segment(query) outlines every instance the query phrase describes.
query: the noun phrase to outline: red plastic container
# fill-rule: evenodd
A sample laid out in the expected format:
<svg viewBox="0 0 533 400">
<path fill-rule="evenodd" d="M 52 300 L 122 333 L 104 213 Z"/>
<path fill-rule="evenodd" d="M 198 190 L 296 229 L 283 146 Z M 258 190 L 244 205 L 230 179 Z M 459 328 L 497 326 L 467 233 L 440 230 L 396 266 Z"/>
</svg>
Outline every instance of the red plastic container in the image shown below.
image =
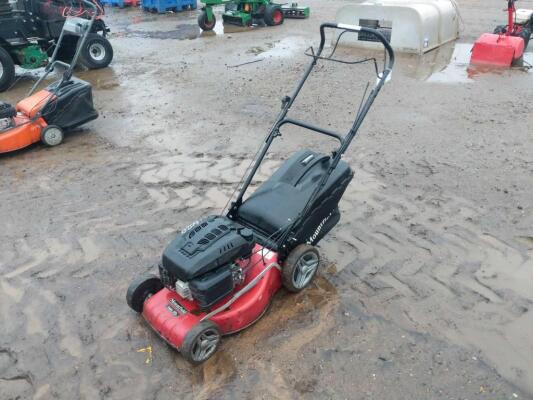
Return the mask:
<svg viewBox="0 0 533 400">
<path fill-rule="evenodd" d="M 509 67 L 515 61 L 521 58 L 524 52 L 524 40 L 520 37 L 485 33 L 475 42 L 472 51 L 471 59 L 470 63 L 474 65 L 490 65 L 500 67 Z"/>
</svg>

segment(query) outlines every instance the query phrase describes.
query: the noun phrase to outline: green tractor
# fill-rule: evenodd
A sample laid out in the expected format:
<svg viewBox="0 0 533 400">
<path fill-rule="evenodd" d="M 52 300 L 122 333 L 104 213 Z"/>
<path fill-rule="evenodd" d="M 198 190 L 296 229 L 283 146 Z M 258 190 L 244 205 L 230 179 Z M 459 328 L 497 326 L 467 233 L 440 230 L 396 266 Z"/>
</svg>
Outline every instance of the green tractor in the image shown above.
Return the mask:
<svg viewBox="0 0 533 400">
<path fill-rule="evenodd" d="M 202 9 L 202 11 L 198 18 L 198 23 L 201 29 L 205 31 L 210 31 L 215 27 L 216 19 L 213 10 L 213 6 L 225 4 L 225 11 L 222 18 L 225 23 L 242 26 L 251 26 L 254 21 L 260 20 L 269 26 L 281 25 L 285 18 L 307 18 L 309 15 L 309 7 L 299 7 L 295 2 L 289 7 L 274 3 L 269 0 L 201 0 L 205 5 Z"/>
</svg>

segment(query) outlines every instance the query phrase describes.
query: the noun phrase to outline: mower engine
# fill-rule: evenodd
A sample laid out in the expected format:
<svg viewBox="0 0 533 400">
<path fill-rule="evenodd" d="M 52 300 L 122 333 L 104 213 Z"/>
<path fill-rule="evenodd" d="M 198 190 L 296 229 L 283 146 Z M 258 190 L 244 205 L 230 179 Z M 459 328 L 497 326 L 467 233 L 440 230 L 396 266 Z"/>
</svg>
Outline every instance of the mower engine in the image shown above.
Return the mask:
<svg viewBox="0 0 533 400">
<path fill-rule="evenodd" d="M 0 101 L 0 131 L 2 131 L 13 127 L 14 125 L 14 119 L 13 119 L 16 115 L 16 111 L 14 107 L 7 103 L 3 102 Z"/>
<path fill-rule="evenodd" d="M 246 271 L 236 261 L 250 257 L 255 243 L 253 232 L 223 216 L 212 216 L 193 224 L 180 233 L 165 249 L 159 269 L 161 281 L 168 289 L 176 292 L 183 298 L 196 301 L 201 309 L 207 309 L 233 291 L 235 287 L 244 281 Z"/>
</svg>

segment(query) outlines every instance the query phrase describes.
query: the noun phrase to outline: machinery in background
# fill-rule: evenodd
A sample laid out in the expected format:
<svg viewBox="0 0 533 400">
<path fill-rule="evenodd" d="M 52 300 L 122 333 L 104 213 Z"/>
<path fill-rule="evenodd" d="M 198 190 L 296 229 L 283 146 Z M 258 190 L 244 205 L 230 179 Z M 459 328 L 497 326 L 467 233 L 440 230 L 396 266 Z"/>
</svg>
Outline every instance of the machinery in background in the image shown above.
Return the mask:
<svg viewBox="0 0 533 400">
<path fill-rule="evenodd" d="M 86 6 L 93 9 L 90 19 L 68 16 L 64 23 L 49 64 L 45 68 L 45 72 L 34 85 L 26 98 L 17 103 L 15 107 L 0 101 L 0 153 L 15 151 L 40 141 L 49 146 L 56 146 L 62 142 L 65 131 L 79 126 L 99 116 L 93 105 L 92 88 L 89 83 L 72 77 L 73 70 L 92 31 L 92 27 L 96 17 L 96 5 L 88 0 L 83 0 Z M 66 39 L 73 36 L 80 43 L 69 65 L 59 60 L 58 56 Z M 61 79 L 49 85 L 46 89 L 35 92 L 39 84 L 57 67 L 64 68 Z"/>
<path fill-rule="evenodd" d="M 242 26 L 251 26 L 256 21 L 260 21 L 269 26 L 274 26 L 283 24 L 285 18 L 308 18 L 310 14 L 309 7 L 299 7 L 297 3 L 292 3 L 290 6 L 274 3 L 269 0 L 202 0 L 205 5 L 202 9 L 202 11 L 198 18 L 198 24 L 202 30 L 209 31 L 213 29 L 216 23 L 216 18 L 213 11 L 213 7 L 219 5 L 225 5 L 225 11 L 222 17 L 225 23 Z"/>
<path fill-rule="evenodd" d="M 521 64 L 523 60 L 523 54 L 529 42 L 533 25 L 533 10 L 519 9 L 518 11 L 515 6 L 515 0 L 508 0 L 507 10 L 508 18 L 507 25 L 501 25 L 496 27 L 493 33 L 484 33 L 474 44 L 472 51 L 470 64 L 475 65 L 485 65 L 501 67 L 508 67 Z"/>
<path fill-rule="evenodd" d="M 355 24 L 379 30 L 389 41 L 394 50 L 399 53 L 411 53 L 421 55 L 436 49 L 445 44 L 454 41 L 459 37 L 460 15 L 456 0 L 365 0 L 356 2 L 348 2 L 337 10 L 336 17 L 336 23 Z M 375 42 L 372 37 L 367 36 L 363 33 L 346 39 L 346 45 L 362 48 L 379 49 L 381 44 Z"/>
<path fill-rule="evenodd" d="M 46 66 L 56 46 L 67 15 L 89 20 L 93 11 L 96 16 L 90 32 L 80 52 L 79 62 L 90 69 L 105 68 L 113 59 L 113 49 L 106 37 L 109 30 L 102 18 L 104 10 L 98 0 L 92 0 L 95 11 L 88 8 L 83 2 L 62 0 L 22 0 L 17 3 L 11 3 L 7 0 L 0 0 L 0 92 L 8 89 L 13 85 L 15 78 L 15 64 L 27 69 L 33 69 Z M 63 62 L 70 63 L 77 49 L 80 45 L 77 36 L 69 35 L 64 37 L 64 41 L 57 56 Z"/>
</svg>

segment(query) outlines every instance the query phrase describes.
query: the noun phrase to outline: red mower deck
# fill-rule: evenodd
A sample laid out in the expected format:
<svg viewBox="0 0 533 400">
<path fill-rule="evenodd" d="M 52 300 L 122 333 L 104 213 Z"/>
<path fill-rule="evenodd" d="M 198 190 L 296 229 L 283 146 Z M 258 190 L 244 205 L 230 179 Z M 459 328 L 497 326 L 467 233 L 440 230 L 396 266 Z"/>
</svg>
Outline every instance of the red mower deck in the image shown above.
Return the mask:
<svg viewBox="0 0 533 400">
<path fill-rule="evenodd" d="M 233 293 L 229 295 L 212 307 L 212 311 L 208 313 L 201 311 L 196 301 L 191 301 L 182 297 L 174 291 L 164 288 L 145 301 L 142 315 L 154 330 L 173 347 L 180 349 L 187 334 L 192 327 L 207 319 L 215 323 L 223 335 L 237 332 L 251 325 L 262 316 L 270 303 L 272 297 L 281 286 L 280 268 L 277 262 L 278 258 L 277 254 L 260 246 L 256 246 L 252 255 L 248 260 L 240 262 L 245 269 L 250 264 L 244 283 L 235 289 L 237 293 L 242 289 L 249 286 L 249 291 L 242 291 L 240 297 L 235 298 Z"/>
</svg>

